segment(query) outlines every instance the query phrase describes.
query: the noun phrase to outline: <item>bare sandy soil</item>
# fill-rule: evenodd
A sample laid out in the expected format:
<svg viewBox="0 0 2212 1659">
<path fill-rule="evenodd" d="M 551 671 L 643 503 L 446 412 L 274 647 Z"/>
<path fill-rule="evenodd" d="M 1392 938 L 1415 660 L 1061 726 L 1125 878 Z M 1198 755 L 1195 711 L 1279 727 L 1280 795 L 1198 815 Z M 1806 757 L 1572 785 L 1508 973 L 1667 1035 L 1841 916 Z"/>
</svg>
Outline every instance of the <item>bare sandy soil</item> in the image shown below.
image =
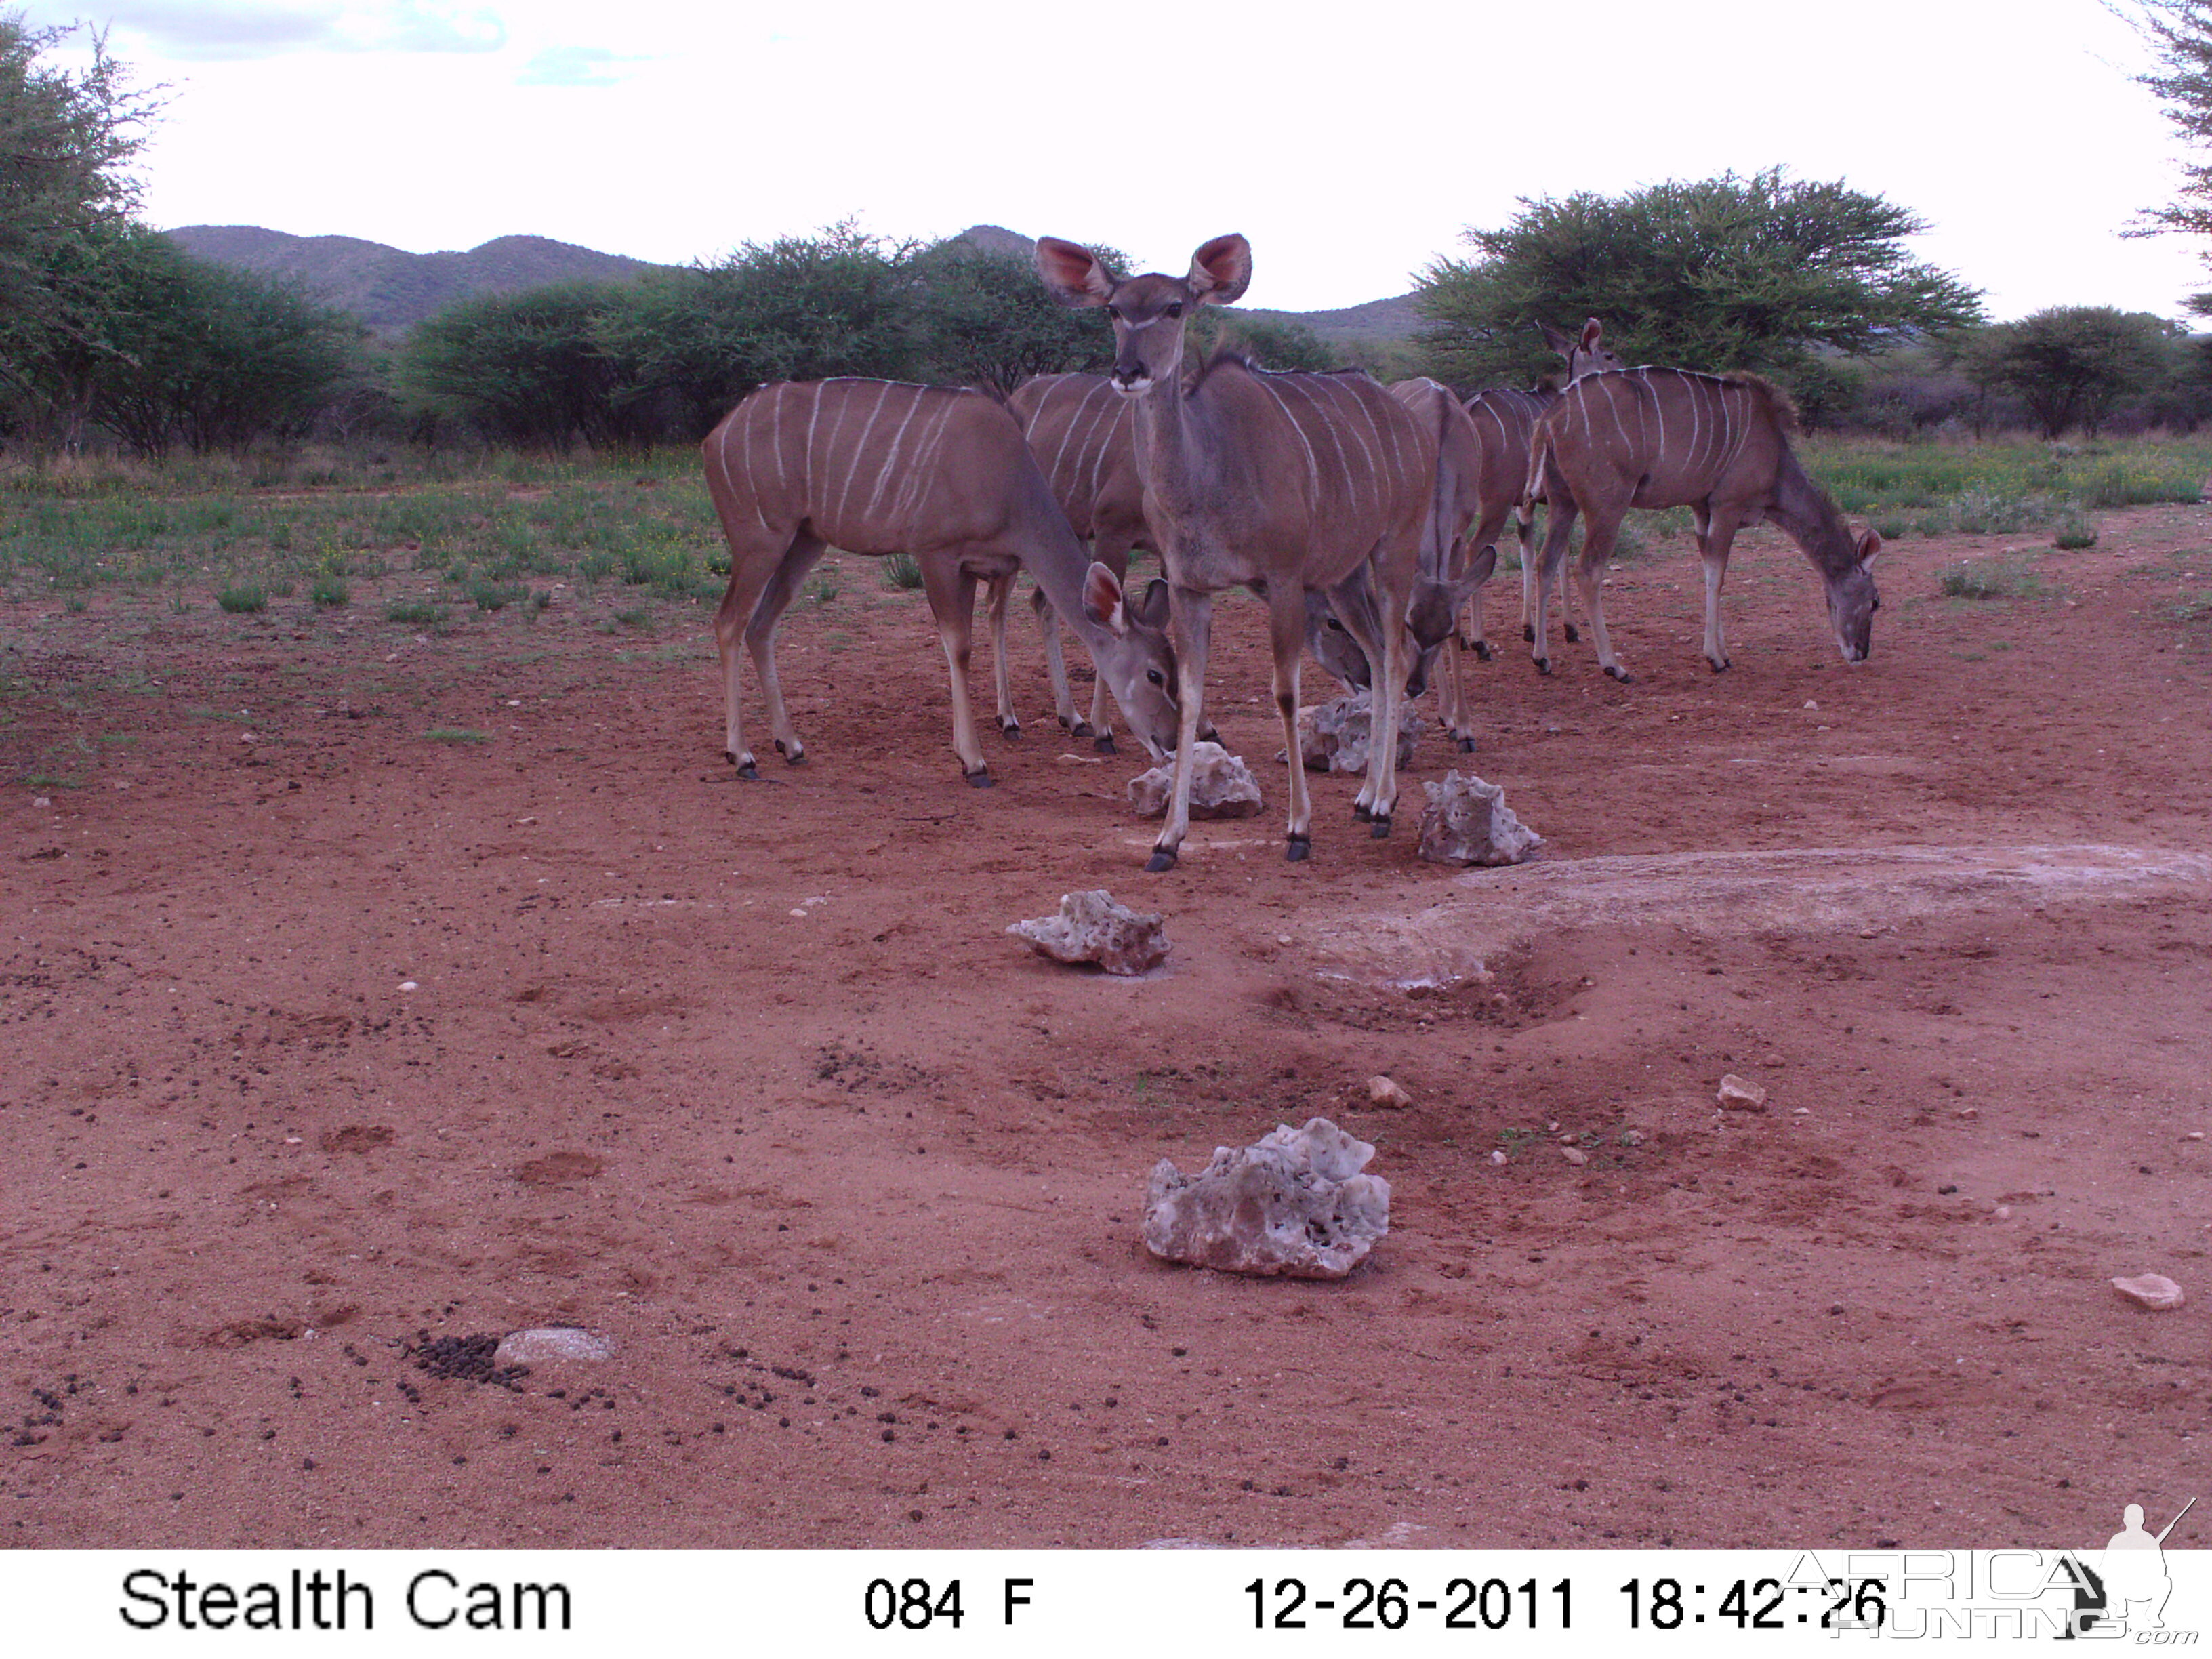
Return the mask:
<svg viewBox="0 0 2212 1659">
<path fill-rule="evenodd" d="M 1034 635 L 1018 639 L 1025 737 L 994 748 L 996 790 L 963 788 L 951 752 L 944 670 L 923 607 L 851 560 L 838 600 L 790 617 L 783 665 L 811 760 L 753 787 L 728 781 L 702 611 L 642 652 L 558 606 L 534 629 L 502 615 L 427 639 L 370 619 L 21 606 L 4 617 L 6 776 L 66 771 L 75 787 L 8 786 L 0 803 L 1 1537 L 15 1546 L 737 1546 L 1949 1544 L 2093 1543 L 2129 1501 L 2169 1515 L 2206 1467 L 2212 1103 L 2212 634 L 2173 607 L 2212 584 L 2207 508 L 2110 514 L 2098 549 L 2043 559 L 2060 595 L 1977 604 L 1941 599 L 1935 569 L 2002 540 L 1911 541 L 1886 553 L 1873 663 L 1842 668 L 1803 562 L 1764 532 L 1743 544 L 1729 598 L 1735 672 L 1714 678 L 1697 657 L 1697 568 L 1679 539 L 1613 576 L 1613 625 L 1638 684 L 1607 683 L 1584 643 L 1540 679 L 1517 648 L 1476 672 L 1488 731 L 1472 758 L 1424 738 L 1414 780 L 1470 762 L 1550 843 L 1538 865 L 1462 875 L 1351 823 L 1352 778 L 1318 779 L 1314 860 L 1284 863 L 1257 607 L 1223 613 L 1212 712 L 1271 794 L 1264 819 L 1196 826 L 1178 871 L 1151 878 L 1121 786 L 1139 768 L 1052 733 Z M 1154 1262 L 1136 1239 L 1145 1174 L 1323 1113 L 1373 1142 L 1395 1194 L 1390 1236 L 1346 1283 L 1249 1282 Z M 1170 965 L 1136 982 L 1049 965 L 1001 931 L 1094 885 L 1168 916 Z M 618 1357 L 481 1381 L 459 1340 L 561 1322 L 609 1333 Z M 2191 1291 L 2179 1313 L 2138 1311 L 2106 1281 L 2152 1269 Z M 1765 1114 L 1716 1113 L 1725 1072 L 1771 1091 Z M 1365 1104 L 1372 1073 L 1406 1085 L 1410 1109 Z"/>
</svg>

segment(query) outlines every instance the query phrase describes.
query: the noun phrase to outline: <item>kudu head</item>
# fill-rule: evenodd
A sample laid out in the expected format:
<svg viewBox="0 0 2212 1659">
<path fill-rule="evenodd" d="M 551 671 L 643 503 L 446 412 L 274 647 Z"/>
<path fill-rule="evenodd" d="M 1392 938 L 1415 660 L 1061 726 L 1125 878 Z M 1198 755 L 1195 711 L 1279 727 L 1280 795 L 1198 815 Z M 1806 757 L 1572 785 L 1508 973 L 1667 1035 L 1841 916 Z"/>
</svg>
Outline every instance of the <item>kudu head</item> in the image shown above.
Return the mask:
<svg viewBox="0 0 2212 1659">
<path fill-rule="evenodd" d="M 1540 320 L 1538 326 L 1547 345 L 1567 361 L 1567 380 L 1571 383 L 1590 374 L 1624 370 L 1629 366 L 1602 343 L 1602 325 L 1598 319 L 1588 319 L 1578 336 L 1570 336 Z"/>
<path fill-rule="evenodd" d="M 1093 561 L 1085 574 L 1082 603 L 1086 619 L 1105 636 L 1092 653 L 1098 668 L 1135 732 L 1156 761 L 1164 761 L 1176 748 L 1179 726 L 1176 664 L 1168 635 L 1169 597 L 1167 582 L 1156 578 L 1140 592 L 1132 593 L 1106 565 Z"/>
<path fill-rule="evenodd" d="M 1306 650 L 1326 672 L 1352 692 L 1371 690 L 1372 672 L 1365 652 L 1339 616 L 1328 594 L 1310 589 L 1306 593 Z M 1416 698 L 1425 691 L 1433 651 L 1423 651 L 1410 639 L 1404 648 L 1410 665 L 1405 695 Z M 1372 616 L 1371 599 L 1365 607 Z"/>
<path fill-rule="evenodd" d="M 1846 664 L 1857 665 L 1869 657 L 1873 615 L 1881 604 L 1871 568 L 1883 544 L 1879 534 L 1871 528 L 1862 530 L 1853 540 L 1844 568 L 1826 576 L 1826 602 L 1835 636 Z"/>
<path fill-rule="evenodd" d="M 1117 280 L 1087 248 L 1057 238 L 1040 238 L 1036 247 L 1036 269 L 1047 289 L 1063 304 L 1074 307 L 1104 307 L 1109 310 L 1115 342 L 1115 358 L 1109 379 L 1117 391 L 1133 397 L 1157 384 L 1179 386 L 1186 323 L 1200 304 L 1231 304 L 1245 292 L 1250 279 L 1252 254 L 1243 236 L 1231 234 L 1212 239 L 1197 250 L 1188 274 L 1181 278 L 1152 273 Z"/>
</svg>

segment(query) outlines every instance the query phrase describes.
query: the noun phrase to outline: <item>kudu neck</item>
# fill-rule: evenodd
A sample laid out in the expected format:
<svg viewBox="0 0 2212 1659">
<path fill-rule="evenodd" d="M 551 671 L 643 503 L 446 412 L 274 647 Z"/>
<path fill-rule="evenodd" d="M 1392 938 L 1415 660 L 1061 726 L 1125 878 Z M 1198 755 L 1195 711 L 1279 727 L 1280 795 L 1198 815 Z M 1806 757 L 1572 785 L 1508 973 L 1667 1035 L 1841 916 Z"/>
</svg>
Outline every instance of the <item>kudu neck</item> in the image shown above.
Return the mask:
<svg viewBox="0 0 2212 1659">
<path fill-rule="evenodd" d="M 1844 575 L 1858 558 L 1855 539 L 1832 498 L 1808 474 L 1785 440 L 1778 464 L 1773 499 L 1767 515 L 1786 532 L 1826 576 Z"/>
</svg>

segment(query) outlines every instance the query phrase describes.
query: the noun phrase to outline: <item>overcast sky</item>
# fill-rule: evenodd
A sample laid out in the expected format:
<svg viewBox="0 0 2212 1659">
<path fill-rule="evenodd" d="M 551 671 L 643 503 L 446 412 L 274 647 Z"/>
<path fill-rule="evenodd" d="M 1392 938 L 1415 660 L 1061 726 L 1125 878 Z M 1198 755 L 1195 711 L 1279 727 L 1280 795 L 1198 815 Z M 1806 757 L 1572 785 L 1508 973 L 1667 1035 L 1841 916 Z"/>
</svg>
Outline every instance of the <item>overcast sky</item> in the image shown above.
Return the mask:
<svg viewBox="0 0 2212 1659">
<path fill-rule="evenodd" d="M 2179 316 L 2182 296 L 2212 286 L 2189 240 L 2119 238 L 2136 210 L 2171 198 L 2178 141 L 2134 75 L 2149 61 L 2134 33 L 2097 0 L 1859 0 L 1850 7 L 1790 7 L 1768 0 L 1585 0 L 1573 7 L 1471 3 L 1281 8 L 811 0 L 804 6 L 645 0 L 477 4 L 411 0 L 93 0 L 86 8 L 30 3 L 33 24 L 94 18 L 143 81 L 168 83 L 168 106 L 143 157 L 147 214 L 157 225 L 254 224 L 301 234 L 344 234 L 425 252 L 527 233 L 671 264 L 854 216 L 870 231 L 929 239 L 979 222 L 1113 243 L 1147 268 L 1182 270 L 1197 243 L 1228 229 L 1246 233 L 1256 253 L 1249 304 L 1308 311 L 1400 293 L 1469 225 L 1504 225 L 1521 198 L 1785 166 L 1802 179 L 1838 179 L 1912 208 L 1930 223 L 1917 252 L 1983 289 L 1999 319 L 2060 303 L 2106 303 Z"/>
</svg>

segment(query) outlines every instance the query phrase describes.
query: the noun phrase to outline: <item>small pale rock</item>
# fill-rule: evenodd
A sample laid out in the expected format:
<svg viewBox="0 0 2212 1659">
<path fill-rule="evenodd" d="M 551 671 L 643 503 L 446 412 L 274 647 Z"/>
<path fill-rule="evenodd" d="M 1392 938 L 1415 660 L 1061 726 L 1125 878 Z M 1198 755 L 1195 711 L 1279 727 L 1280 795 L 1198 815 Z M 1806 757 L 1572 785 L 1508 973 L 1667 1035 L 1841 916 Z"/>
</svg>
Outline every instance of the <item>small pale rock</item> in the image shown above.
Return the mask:
<svg viewBox="0 0 2212 1659">
<path fill-rule="evenodd" d="M 1992 1212 L 1997 1220 L 2008 1220 L 2013 1213 L 2010 1206 L 2006 1205 L 1998 1205 Z"/>
<path fill-rule="evenodd" d="M 2203 1132 L 2191 1132 L 2185 1135 L 2185 1139 L 2191 1141 L 2201 1141 L 2206 1139 Z"/>
<path fill-rule="evenodd" d="M 1717 1103 L 1723 1109 L 1749 1112 L 1763 1112 L 1765 1109 L 1768 1093 L 1764 1088 L 1734 1074 L 1727 1074 L 1721 1079 L 1717 1092 Z"/>
<path fill-rule="evenodd" d="M 2184 1305 L 2185 1297 L 2181 1287 L 2175 1282 L 2159 1274 L 2148 1273 L 2131 1278 L 2114 1278 L 2110 1283 L 2119 1294 L 2147 1310 L 2156 1311 L 2172 1310 Z"/>
<path fill-rule="evenodd" d="M 1160 965 L 1169 951 L 1161 915 L 1139 914 L 1119 903 L 1103 889 L 1063 895 L 1058 915 L 1021 921 L 1009 927 L 1006 933 L 1026 940 L 1037 953 L 1066 963 L 1095 963 L 1111 975 L 1134 975 Z"/>
<path fill-rule="evenodd" d="M 605 1361 L 614 1357 L 616 1346 L 611 1338 L 580 1327 L 553 1327 L 526 1329 L 510 1333 L 501 1340 L 495 1355 L 495 1364 L 502 1367 L 519 1364 L 532 1365 L 568 1361 Z"/>
<path fill-rule="evenodd" d="M 1168 1158 L 1155 1166 L 1148 1183 L 1143 1237 L 1147 1249 L 1162 1259 L 1258 1276 L 1339 1279 L 1347 1276 L 1387 1231 L 1390 1188 L 1386 1180 L 1361 1172 L 1375 1150 L 1321 1117 L 1297 1130 L 1284 1125 L 1246 1149 L 1218 1148 L 1209 1164 L 1195 1176 L 1183 1176 Z"/>
<path fill-rule="evenodd" d="M 1442 781 L 1422 784 L 1429 801 L 1419 821 L 1419 855 L 1427 861 L 1461 866 L 1500 866 L 1524 862 L 1542 842 L 1542 837 L 1522 825 L 1504 803 L 1502 788 L 1474 776 L 1464 777 L 1452 770 Z"/>
<path fill-rule="evenodd" d="M 1585 1165 L 1589 1161 L 1587 1153 L 1579 1148 L 1572 1146 L 1564 1146 L 1560 1149 L 1562 1157 L 1571 1165 L 1579 1166 Z"/>
<path fill-rule="evenodd" d="M 1263 800 L 1259 787 L 1245 762 L 1217 743 L 1202 741 L 1194 744 L 1190 813 L 1192 819 L 1230 819 L 1255 816 L 1262 811 Z M 1172 762 L 1139 775 L 1127 786 L 1128 798 L 1137 816 L 1143 817 L 1164 817 L 1172 796 L 1174 771 Z"/>
<path fill-rule="evenodd" d="M 1330 702 L 1300 708 L 1297 723 L 1302 765 L 1309 771 L 1348 774 L 1366 772 L 1372 714 L 1370 693 L 1361 691 Z M 1410 700 L 1401 700 L 1398 765 L 1411 763 L 1416 738 L 1424 725 L 1421 718 L 1412 711 Z"/>
<path fill-rule="evenodd" d="M 1957 1118 L 1968 1121 L 1978 1120 L 1979 1115 L 1978 1109 L 1970 1106 L 1962 1108 L 1954 1109 L 1953 1115 Z"/>
<path fill-rule="evenodd" d="M 51 808 L 52 804 L 51 797 L 42 796 L 33 797 L 32 804 L 34 808 Z"/>
<path fill-rule="evenodd" d="M 1641 1130 L 1632 1129 L 1623 1132 L 1620 1138 L 1622 1145 L 1632 1148 L 1641 1147 L 1644 1143 L 1646 1138 Z"/>
<path fill-rule="evenodd" d="M 398 991 L 402 993 L 411 993 L 420 988 L 417 982 L 410 980 L 400 983 L 398 988 Z"/>
<path fill-rule="evenodd" d="M 1817 701 L 1808 699 L 1802 705 L 1805 710 L 1816 710 L 1820 708 Z"/>
<path fill-rule="evenodd" d="M 1490 1155 L 1490 1161 L 1493 1165 L 1503 1166 L 1510 1162 L 1508 1156 L 1503 1150 L 1493 1150 Z"/>
<path fill-rule="evenodd" d="M 1396 1109 L 1408 1108 L 1413 1104 L 1413 1097 L 1404 1087 L 1386 1074 L 1370 1077 L 1365 1085 L 1369 1103 L 1379 1108 Z"/>
</svg>

